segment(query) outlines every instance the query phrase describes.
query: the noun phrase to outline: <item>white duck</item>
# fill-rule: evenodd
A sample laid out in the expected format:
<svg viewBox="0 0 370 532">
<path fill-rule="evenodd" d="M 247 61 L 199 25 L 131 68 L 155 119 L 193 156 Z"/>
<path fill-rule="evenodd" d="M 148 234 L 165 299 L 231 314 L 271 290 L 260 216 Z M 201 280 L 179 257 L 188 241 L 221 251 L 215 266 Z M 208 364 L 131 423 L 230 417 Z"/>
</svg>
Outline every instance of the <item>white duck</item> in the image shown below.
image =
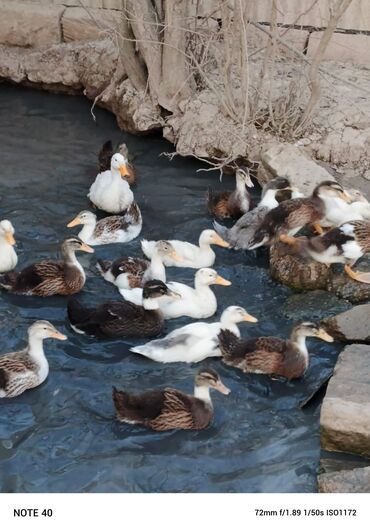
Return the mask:
<svg viewBox="0 0 370 532">
<path fill-rule="evenodd" d="M 258 320 L 249 314 L 242 307 L 234 306 L 229 306 L 221 315 L 220 321 L 212 323 L 200 322 L 192 323 L 180 328 L 176 329 L 163 338 L 151 341 L 143 345 L 130 348 L 130 351 L 140 354 L 157 362 L 168 363 L 178 362 L 195 363 L 200 361 L 208 357 L 217 357 L 222 355 L 218 345 L 218 335 L 222 329 L 228 329 L 240 338 L 240 332 L 237 324 L 244 321 L 256 323 Z"/>
<path fill-rule="evenodd" d="M 95 206 L 104 211 L 115 214 L 125 211 L 131 204 L 134 198 L 133 194 L 127 181 L 122 177 L 129 174 L 127 159 L 122 155 L 116 152 L 111 159 L 111 169 L 98 174 L 94 182 L 91 186 L 88 196 L 91 201 Z"/>
<path fill-rule="evenodd" d="M 132 289 L 138 288 L 144 286 L 145 282 L 156 279 L 166 283 L 166 276 L 165 267 L 163 263 L 163 257 L 170 256 L 175 261 L 180 260 L 173 247 L 169 242 L 163 241 L 158 241 L 155 246 L 153 254 L 150 262 L 144 259 L 130 257 L 120 258 L 113 261 L 108 261 L 98 260 L 98 268 L 104 279 L 117 286 L 119 290 Z"/>
<path fill-rule="evenodd" d="M 142 227 L 142 218 L 140 210 L 137 204 L 133 202 L 122 216 L 110 216 L 97 221 L 97 216 L 93 213 L 86 210 L 79 213 L 72 221 L 68 223 L 67 227 L 74 227 L 81 224 L 83 227 L 78 236 L 83 242 L 89 245 L 94 246 L 115 243 L 124 243 L 129 242 L 135 238 L 140 234 Z"/>
<path fill-rule="evenodd" d="M 202 268 L 195 273 L 194 288 L 179 282 L 170 282 L 166 283 L 169 288 L 181 296 L 181 298 L 172 303 L 172 300 L 165 300 L 160 302 L 160 308 L 164 315 L 165 319 L 169 319 L 186 316 L 196 319 L 204 319 L 213 315 L 217 309 L 217 301 L 216 297 L 209 286 L 215 284 L 226 286 L 231 285 L 231 282 L 219 276 L 215 270 L 208 268 Z M 125 299 L 134 303 L 140 305 L 142 300 L 142 288 L 136 288 L 132 290 L 127 290 L 121 289 L 120 292 Z"/>
<path fill-rule="evenodd" d="M 337 227 L 347 222 L 358 220 L 370 220 L 370 204 L 364 195 L 359 191 L 355 189 L 344 190 L 352 199 L 351 203 L 346 202 L 342 199 L 337 197 L 335 198 L 331 198 L 331 203 L 329 204 L 325 218 L 320 223 L 322 227 Z"/>
<path fill-rule="evenodd" d="M 212 250 L 211 245 L 217 245 L 221 247 L 229 247 L 229 243 L 225 242 L 214 230 L 203 230 L 199 238 L 199 246 L 184 241 L 174 240 L 167 240 L 172 245 L 176 252 L 183 259 L 180 261 L 176 261 L 169 257 L 164 257 L 164 262 L 165 266 L 169 266 L 186 267 L 198 269 L 212 266 L 214 264 L 216 256 L 214 251 Z M 152 256 L 156 241 L 142 240 L 141 244 L 143 252 L 150 259 Z"/>
<path fill-rule="evenodd" d="M 0 273 L 4 273 L 12 270 L 16 267 L 18 260 L 17 254 L 14 249 L 15 242 L 14 235 L 14 228 L 9 220 L 2 220 L 0 223 Z"/>
</svg>

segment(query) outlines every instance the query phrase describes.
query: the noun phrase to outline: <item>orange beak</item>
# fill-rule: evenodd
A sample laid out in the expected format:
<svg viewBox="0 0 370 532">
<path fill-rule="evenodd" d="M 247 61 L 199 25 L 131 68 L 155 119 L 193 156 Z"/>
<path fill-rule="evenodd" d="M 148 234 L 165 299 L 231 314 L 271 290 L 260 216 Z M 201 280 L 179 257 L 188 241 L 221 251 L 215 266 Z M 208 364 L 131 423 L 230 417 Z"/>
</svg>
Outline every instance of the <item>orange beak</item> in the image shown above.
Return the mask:
<svg viewBox="0 0 370 532">
<path fill-rule="evenodd" d="M 172 251 L 174 252 L 171 252 L 169 256 L 175 261 L 178 262 L 182 261 L 183 259 L 176 251 Z"/>
<path fill-rule="evenodd" d="M 83 243 L 80 248 L 80 250 L 88 253 L 94 253 L 94 249 L 86 244 L 84 243 Z"/>
<path fill-rule="evenodd" d="M 64 341 L 67 340 L 67 336 L 63 334 L 58 331 L 56 331 L 51 333 L 50 334 L 50 338 L 53 338 Z"/>
<path fill-rule="evenodd" d="M 230 244 L 224 240 L 218 235 L 215 235 L 212 240 L 212 243 L 221 247 L 228 248 L 230 247 Z"/>
<path fill-rule="evenodd" d="M 17 243 L 16 242 L 12 233 L 8 232 L 5 234 L 5 238 L 8 243 L 13 246 Z"/>
<path fill-rule="evenodd" d="M 247 313 L 246 314 L 244 317 L 244 321 L 254 323 L 258 322 L 258 319 Z"/>
<path fill-rule="evenodd" d="M 77 216 L 77 217 L 72 220 L 72 221 L 67 224 L 67 227 L 71 228 L 72 227 L 79 225 L 83 224 L 82 223 L 81 219 Z"/>
<path fill-rule="evenodd" d="M 339 193 L 339 197 L 347 203 L 351 203 L 353 201 L 352 198 L 347 192 L 344 191 Z"/>
<path fill-rule="evenodd" d="M 226 286 L 230 286 L 232 284 L 231 281 L 225 279 L 219 275 L 218 274 L 215 280 L 215 284 Z"/>
<path fill-rule="evenodd" d="M 129 171 L 128 167 L 124 164 L 125 165 L 121 165 L 119 168 L 120 173 L 122 177 L 129 176 Z"/>
<path fill-rule="evenodd" d="M 334 338 L 325 331 L 324 329 L 320 328 L 317 334 L 317 337 L 327 342 L 331 342 L 330 343 L 334 341 Z"/>
</svg>

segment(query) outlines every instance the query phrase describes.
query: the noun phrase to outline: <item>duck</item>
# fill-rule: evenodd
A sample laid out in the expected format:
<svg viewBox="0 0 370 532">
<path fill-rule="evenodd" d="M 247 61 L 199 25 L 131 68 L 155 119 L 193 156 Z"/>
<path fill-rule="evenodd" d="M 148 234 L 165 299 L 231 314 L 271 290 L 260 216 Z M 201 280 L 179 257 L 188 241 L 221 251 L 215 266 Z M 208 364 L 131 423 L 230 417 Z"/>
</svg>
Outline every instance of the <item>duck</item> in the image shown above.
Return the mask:
<svg viewBox="0 0 370 532">
<path fill-rule="evenodd" d="M 127 210 L 135 199 L 128 183 L 124 178 L 128 173 L 127 163 L 128 164 L 127 158 L 118 153 L 112 155 L 110 169 L 98 174 L 88 193 L 88 197 L 94 206 L 106 212 L 113 214 L 119 214 Z"/>
<path fill-rule="evenodd" d="M 370 222 L 362 220 L 355 220 L 343 224 L 336 228 L 333 228 L 324 234 L 309 238 L 305 237 L 294 237 L 287 235 L 280 235 L 280 241 L 290 246 L 297 252 L 306 254 L 318 262 L 329 265 L 335 263 L 344 264 L 344 270 L 349 277 L 356 281 L 368 284 L 370 283 L 370 272 L 353 271 L 352 266 L 364 255 L 370 252 Z"/>
<path fill-rule="evenodd" d="M 159 305 L 160 300 L 166 298 L 180 298 L 178 294 L 169 289 L 166 284 L 158 280 L 150 280 L 143 287 L 142 305 L 136 305 L 127 301 L 108 301 L 93 309 L 84 308 L 76 299 L 69 300 L 67 309 L 69 321 L 72 329 L 77 333 L 103 338 L 153 337 L 161 333 L 164 326 L 164 317 Z"/>
<path fill-rule="evenodd" d="M 217 299 L 210 286 L 216 284 L 226 286 L 232 285 L 231 282 L 221 277 L 214 269 L 206 268 L 202 268 L 196 272 L 194 280 L 194 288 L 182 283 L 176 282 L 168 282 L 167 286 L 181 296 L 178 300 L 167 299 L 160 302 L 160 308 L 166 320 L 186 316 L 195 319 L 205 319 L 215 314 L 217 310 Z M 139 304 L 142 298 L 142 290 L 138 288 L 131 290 L 120 289 L 121 295 L 128 301 Z"/>
<path fill-rule="evenodd" d="M 16 242 L 14 238 L 14 228 L 12 224 L 9 220 L 2 220 L 0 223 L 0 273 L 8 272 L 12 270 L 16 267 L 18 260 L 17 254 L 14 249 Z"/>
<path fill-rule="evenodd" d="M 22 295 L 31 295 L 44 297 L 56 295 L 69 295 L 74 294 L 82 290 L 86 280 L 86 275 L 81 265 L 78 261 L 75 254 L 79 251 L 90 253 L 95 252 L 92 248 L 83 242 L 77 237 L 71 237 L 63 241 L 61 247 L 62 261 L 48 260 L 32 264 L 28 266 L 19 272 L 13 271 L 0 276 L 0 286 L 6 291 Z"/>
<path fill-rule="evenodd" d="M 277 198 L 278 193 L 286 191 L 292 193 L 292 187 L 289 180 L 284 177 L 278 177 L 273 179 L 263 188 L 261 200 L 255 208 L 245 214 L 230 228 L 224 226 L 215 221 L 213 225 L 216 231 L 222 239 L 229 243 L 230 247 L 236 250 L 245 249 L 249 249 L 253 237 L 256 230 L 259 226 L 268 212 L 279 205 Z"/>
<path fill-rule="evenodd" d="M 170 243 L 162 240 L 163 241 L 157 241 L 150 261 L 136 257 L 123 257 L 119 258 L 114 261 L 98 260 L 97 266 L 101 274 L 105 280 L 117 286 L 119 290 L 124 289 L 131 289 L 143 287 L 146 281 L 156 279 L 166 282 L 166 274 L 165 267 L 163 263 L 163 257 L 168 256 L 177 261 L 181 260 Z"/>
<path fill-rule="evenodd" d="M 322 227 L 327 228 L 337 227 L 346 222 L 349 222 L 355 220 L 370 220 L 370 204 L 364 195 L 359 190 L 353 189 L 345 189 L 345 192 L 348 194 L 351 201 L 347 202 L 340 198 L 333 198 L 330 206 L 327 210 L 324 218 L 320 223 Z"/>
<path fill-rule="evenodd" d="M 130 161 L 129 151 L 127 145 L 124 143 L 119 144 L 116 150 L 114 150 L 112 141 L 108 139 L 103 145 L 100 151 L 98 156 L 99 168 L 99 173 L 105 172 L 110 169 L 111 160 L 114 154 L 114 153 L 118 153 L 124 157 L 127 161 L 127 172 L 124 177 L 131 186 L 135 185 L 137 181 L 137 169 Z"/>
<path fill-rule="evenodd" d="M 210 388 L 214 389 L 225 395 L 229 394 L 230 390 L 223 384 L 218 374 L 210 369 L 197 372 L 195 379 L 194 396 L 175 389 L 168 388 L 149 391 L 136 395 L 113 388 L 113 401 L 118 421 L 124 423 L 141 425 L 156 431 L 164 431 L 176 429 L 189 430 L 199 430 L 207 428 L 212 421 L 214 416 L 212 400 L 210 394 Z"/>
<path fill-rule="evenodd" d="M 334 181 L 324 181 L 316 186 L 311 196 L 306 198 L 297 198 L 285 201 L 278 206 L 268 212 L 255 232 L 248 249 L 252 250 L 264 245 L 270 245 L 274 240 L 282 234 L 293 236 L 305 226 L 311 224 L 318 233 L 322 234 L 323 230 L 319 222 L 325 217 L 327 209 L 329 208 L 333 199 L 338 197 L 350 203 L 350 197 L 344 190 L 340 184 Z"/>
<path fill-rule="evenodd" d="M 0 356 L 0 398 L 10 398 L 18 396 L 25 392 L 26 390 L 34 388 L 40 385 L 47 379 L 49 372 L 49 367 L 47 359 L 44 352 L 43 341 L 48 338 L 52 338 L 64 341 L 68 338 L 58 331 L 50 322 L 43 320 L 38 320 L 31 325 L 28 329 L 28 343 L 26 347 L 20 351 L 8 353 Z"/>
<path fill-rule="evenodd" d="M 218 336 L 222 359 L 225 364 L 239 369 L 246 373 L 263 374 L 282 377 L 289 380 L 302 377 L 308 368 L 309 364 L 309 354 L 306 345 L 306 337 L 315 337 L 327 342 L 335 341 L 324 329 L 311 322 L 303 322 L 293 327 L 289 340 L 285 340 L 275 337 L 261 337 L 244 339 L 240 340 L 232 331 L 223 329 Z"/>
<path fill-rule="evenodd" d="M 140 354 L 157 362 L 166 363 L 182 362 L 189 363 L 196 363 L 201 361 L 208 357 L 218 357 L 222 355 L 218 345 L 218 335 L 221 329 L 231 330 L 237 337 L 240 337 L 240 332 L 237 324 L 243 322 L 249 322 L 256 323 L 258 320 L 247 312 L 244 308 L 237 306 L 229 306 L 223 312 L 221 316 L 220 321 L 212 323 L 202 322 L 195 322 L 176 329 L 168 334 L 164 338 L 153 340 L 143 345 L 131 347 L 129 351 Z"/>
<path fill-rule="evenodd" d="M 238 168 L 235 175 L 236 179 L 236 189 L 232 191 L 215 191 L 209 187 L 207 194 L 208 213 L 220 219 L 229 218 L 239 219 L 244 214 L 249 211 L 251 202 L 251 195 L 246 187 L 254 187 L 253 183 L 249 175 L 249 172 L 241 168 Z"/>
<path fill-rule="evenodd" d="M 91 246 L 103 245 L 117 243 L 126 243 L 131 241 L 137 237 L 140 233 L 142 228 L 142 217 L 139 207 L 136 202 L 133 202 L 123 215 L 109 216 L 97 221 L 97 216 L 93 213 L 87 210 L 81 211 L 72 221 L 67 224 L 67 227 L 71 228 L 81 224 L 83 227 L 78 236 L 82 241 Z"/>
<path fill-rule="evenodd" d="M 216 256 L 215 252 L 212 250 L 211 245 L 217 245 L 221 247 L 228 248 L 229 244 L 220 237 L 214 230 L 206 229 L 201 232 L 199 239 L 199 246 L 197 246 L 188 242 L 176 240 L 167 240 L 174 248 L 176 252 L 183 260 L 174 260 L 168 256 L 164 258 L 164 265 L 169 267 L 173 266 L 180 267 L 185 267 L 197 269 L 211 266 L 215 263 Z M 141 243 L 142 250 L 145 256 L 151 259 L 156 242 L 157 241 L 149 241 L 144 239 Z"/>
</svg>

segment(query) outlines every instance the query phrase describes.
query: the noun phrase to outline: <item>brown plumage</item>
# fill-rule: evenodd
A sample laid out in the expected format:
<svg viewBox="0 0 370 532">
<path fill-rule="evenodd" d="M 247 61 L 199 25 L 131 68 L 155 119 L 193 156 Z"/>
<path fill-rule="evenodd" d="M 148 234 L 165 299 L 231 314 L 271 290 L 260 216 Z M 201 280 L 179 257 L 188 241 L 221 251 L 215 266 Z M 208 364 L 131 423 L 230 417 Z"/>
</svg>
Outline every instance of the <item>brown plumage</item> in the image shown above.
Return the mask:
<svg viewBox="0 0 370 532">
<path fill-rule="evenodd" d="M 77 260 L 75 255 L 76 251 L 84 251 L 93 254 L 93 250 L 76 237 L 71 237 L 63 242 L 61 249 L 63 261 L 46 260 L 39 263 L 32 264 L 19 272 L 10 272 L 0 276 L 0 286 L 10 292 L 26 295 L 33 295 L 45 297 L 55 295 L 70 295 L 79 292 L 84 286 L 86 277 L 82 267 Z"/>
<path fill-rule="evenodd" d="M 103 145 L 99 153 L 98 159 L 99 163 L 99 172 L 110 170 L 111 166 L 111 160 L 114 153 L 119 153 L 129 160 L 129 154 L 127 146 L 125 143 L 118 145 L 114 151 L 112 140 L 107 140 Z M 128 163 L 127 166 L 128 174 L 124 177 L 131 186 L 137 183 L 137 171 L 132 163 Z"/>
<path fill-rule="evenodd" d="M 249 210 L 251 201 L 251 196 L 246 187 L 247 186 L 253 186 L 248 173 L 241 169 L 238 169 L 236 173 L 236 189 L 232 191 L 215 191 L 209 188 L 207 192 L 207 202 L 209 214 L 221 219 L 230 218 L 238 219 Z"/>
<path fill-rule="evenodd" d="M 274 337 L 264 337 L 245 339 L 240 340 L 235 334 L 228 330 L 222 330 L 219 335 L 220 347 L 224 363 L 242 370 L 244 373 L 253 373 L 282 376 L 288 379 L 300 378 L 308 368 L 309 360 L 309 356 L 305 344 L 305 340 L 307 336 L 312 336 L 317 337 L 329 342 L 334 340 L 324 330 L 309 322 L 305 322 L 293 328 L 290 339 L 286 340 Z"/>
<path fill-rule="evenodd" d="M 325 181 L 316 187 L 310 197 L 306 198 L 298 198 L 284 201 L 266 214 L 264 219 L 256 231 L 253 238 L 249 249 L 254 249 L 263 245 L 271 244 L 276 237 L 282 234 L 294 235 L 301 229 L 308 224 L 318 224 L 325 215 L 326 211 L 325 199 L 336 197 L 347 198 L 346 194 L 338 183 L 331 181 Z"/>
<path fill-rule="evenodd" d="M 209 392 L 209 388 L 214 388 L 226 395 L 230 392 L 222 383 L 217 373 L 211 370 L 203 370 L 196 375 L 194 395 L 189 395 L 174 389 L 154 390 L 138 395 L 133 395 L 113 388 L 113 399 L 118 420 L 126 423 L 143 425 L 157 431 L 163 431 L 177 429 L 195 429 L 199 430 L 207 427 L 213 419 L 213 407 Z"/>
</svg>

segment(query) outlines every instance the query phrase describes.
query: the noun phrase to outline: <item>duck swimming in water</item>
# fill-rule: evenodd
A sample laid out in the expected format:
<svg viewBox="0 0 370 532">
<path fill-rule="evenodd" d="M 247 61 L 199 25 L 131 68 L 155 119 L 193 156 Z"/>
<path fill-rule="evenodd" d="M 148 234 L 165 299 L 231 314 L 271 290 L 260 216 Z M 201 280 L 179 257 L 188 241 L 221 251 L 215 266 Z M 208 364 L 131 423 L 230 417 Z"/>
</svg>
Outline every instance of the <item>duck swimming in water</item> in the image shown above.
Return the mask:
<svg viewBox="0 0 370 532">
<path fill-rule="evenodd" d="M 210 388 L 215 389 L 226 396 L 231 392 L 221 381 L 219 376 L 214 370 L 202 370 L 196 375 L 195 382 L 194 395 L 189 395 L 179 390 L 168 388 L 160 390 L 155 390 L 136 395 L 113 388 L 113 400 L 118 421 L 125 423 L 142 425 L 156 431 L 163 431 L 176 429 L 191 430 L 201 430 L 209 426 L 213 419 L 213 406 L 210 394 Z"/>
<path fill-rule="evenodd" d="M 127 172 L 124 176 L 130 186 L 136 184 L 137 178 L 137 171 L 134 165 L 130 161 L 129 151 L 127 145 L 124 143 L 119 144 L 114 151 L 112 140 L 107 140 L 103 145 L 99 153 L 98 159 L 99 165 L 99 173 L 101 173 L 110 170 L 111 160 L 114 154 L 118 153 L 124 157 L 127 161 Z"/>
</svg>

